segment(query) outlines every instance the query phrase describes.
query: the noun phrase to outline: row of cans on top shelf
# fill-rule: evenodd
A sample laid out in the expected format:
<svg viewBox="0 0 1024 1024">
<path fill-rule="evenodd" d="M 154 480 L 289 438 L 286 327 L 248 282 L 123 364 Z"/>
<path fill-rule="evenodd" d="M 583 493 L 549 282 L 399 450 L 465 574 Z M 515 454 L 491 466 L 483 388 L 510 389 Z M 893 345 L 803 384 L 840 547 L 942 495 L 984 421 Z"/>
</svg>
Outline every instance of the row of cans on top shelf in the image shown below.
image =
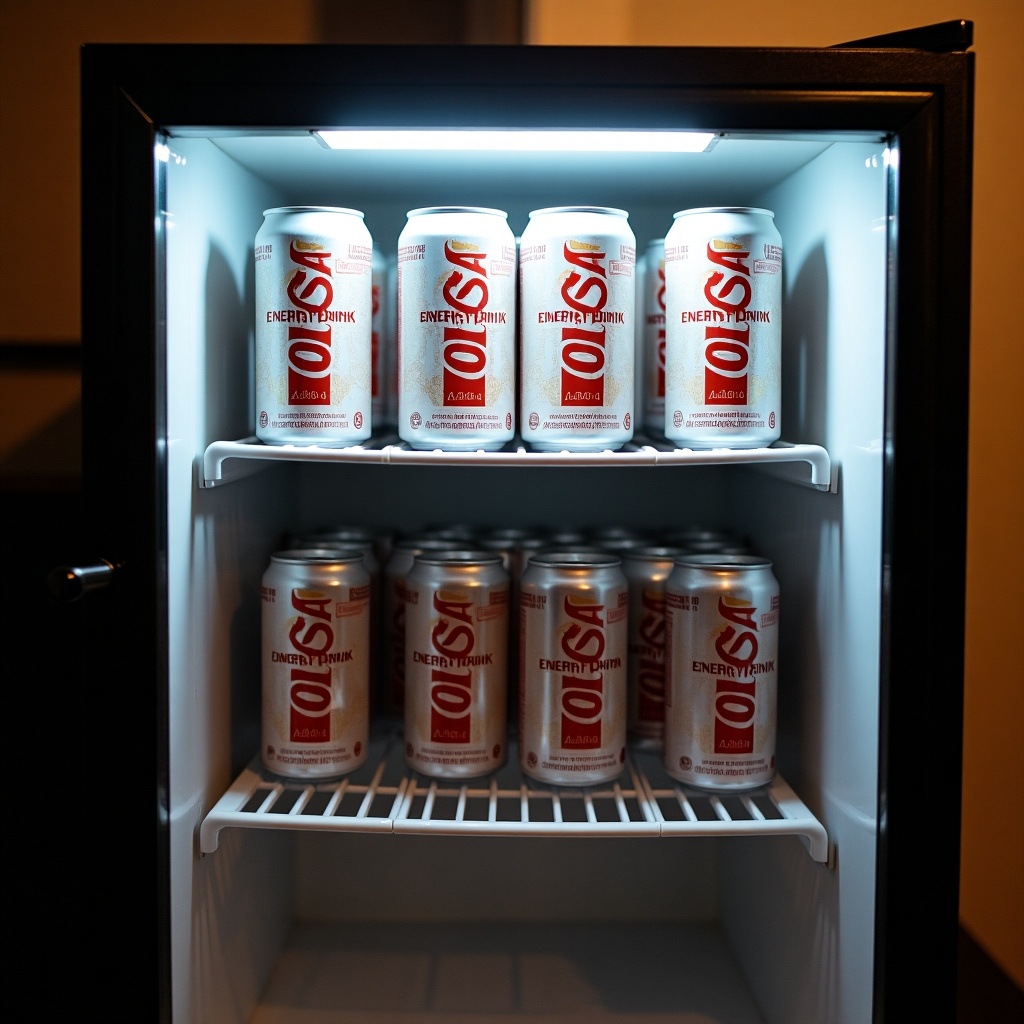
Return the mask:
<svg viewBox="0 0 1024 1024">
<path fill-rule="evenodd" d="M 496 531 L 473 538 L 430 536 L 397 539 L 380 583 L 379 563 L 367 544 L 331 544 L 321 532 L 273 554 L 263 581 L 263 762 L 275 774 L 307 779 L 330 778 L 358 768 L 366 758 L 377 650 L 383 645 L 388 718 L 402 721 L 407 766 L 427 776 L 460 779 L 492 773 L 506 761 L 510 721 L 518 731 L 520 769 L 541 783 L 579 786 L 612 781 L 622 772 L 627 742 L 662 751 L 665 770 L 673 778 L 699 788 L 735 790 L 766 785 L 775 775 L 776 674 L 779 592 L 769 561 L 745 550 L 736 537 L 696 544 L 720 551 L 698 554 L 678 544 L 623 543 L 625 532 L 606 542 L 528 546 Z M 373 643 L 378 626 L 387 643 Z"/>
<path fill-rule="evenodd" d="M 644 432 L 686 448 L 751 448 L 771 445 L 781 434 L 781 323 L 782 245 L 771 211 L 746 207 L 687 209 L 676 213 L 669 231 L 639 254 L 626 210 L 581 206 L 537 209 L 517 240 L 502 210 L 474 207 L 438 207 L 410 210 L 390 262 L 374 244 L 360 211 L 342 208 L 286 207 L 267 210 L 255 243 L 256 290 L 255 373 L 256 437 L 265 443 L 346 447 L 363 443 L 381 426 L 394 426 L 401 441 L 418 450 L 498 450 L 517 437 L 539 451 L 614 451 L 631 441 L 639 414 Z"/>
</svg>

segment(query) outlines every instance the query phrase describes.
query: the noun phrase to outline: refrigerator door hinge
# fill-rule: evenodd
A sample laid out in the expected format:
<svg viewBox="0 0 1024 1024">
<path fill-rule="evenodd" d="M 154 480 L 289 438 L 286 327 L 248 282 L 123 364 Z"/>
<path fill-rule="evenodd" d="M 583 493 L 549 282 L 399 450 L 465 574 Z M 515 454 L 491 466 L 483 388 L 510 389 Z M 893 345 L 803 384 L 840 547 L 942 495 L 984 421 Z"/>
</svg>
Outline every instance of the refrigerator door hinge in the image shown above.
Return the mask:
<svg viewBox="0 0 1024 1024">
<path fill-rule="evenodd" d="M 965 51 L 973 44 L 973 21 L 958 19 L 935 24 L 908 29 L 843 43 L 836 44 L 831 48 L 902 49 L 915 49 L 938 53 L 947 53 Z"/>
</svg>

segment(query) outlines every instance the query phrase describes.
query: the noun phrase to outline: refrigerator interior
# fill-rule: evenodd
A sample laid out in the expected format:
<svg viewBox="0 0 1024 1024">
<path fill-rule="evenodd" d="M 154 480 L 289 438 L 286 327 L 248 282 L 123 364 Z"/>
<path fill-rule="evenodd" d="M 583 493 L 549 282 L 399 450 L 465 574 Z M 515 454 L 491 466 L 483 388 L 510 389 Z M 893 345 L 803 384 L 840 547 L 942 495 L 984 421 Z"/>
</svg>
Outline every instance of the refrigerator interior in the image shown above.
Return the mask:
<svg viewBox="0 0 1024 1024">
<path fill-rule="evenodd" d="M 878 762 L 883 406 L 892 177 L 888 141 L 864 136 L 721 138 L 706 154 L 563 157 L 328 152 L 306 133 L 171 132 L 158 148 L 166 335 L 172 974 L 175 1022 L 314 1022 L 536 1019 L 811 1024 L 871 1019 Z M 467 809 L 467 819 L 403 827 L 375 808 L 351 828 L 299 808 L 256 816 L 243 828 L 232 814 L 208 818 L 259 755 L 260 577 L 285 533 L 334 523 L 391 531 L 447 522 L 473 525 L 727 527 L 747 535 L 772 562 L 783 598 L 779 663 L 779 774 L 810 819 L 802 835 L 755 817 L 736 828 L 686 820 L 654 758 L 634 757 L 647 787 L 626 796 L 627 824 L 567 793 L 563 821 L 528 829 Z M 581 202 L 625 208 L 639 248 L 667 233 L 674 211 L 697 206 L 744 205 L 772 209 L 784 246 L 782 441 L 801 447 L 735 461 L 726 453 L 670 455 L 641 437 L 629 451 L 592 458 L 512 452 L 473 459 L 391 449 L 395 437 L 322 457 L 255 451 L 253 435 L 253 240 L 266 208 L 297 203 L 362 209 L 375 244 L 390 254 L 410 209 L 442 203 L 501 207 L 518 235 L 535 208 Z M 382 732 L 352 786 L 396 778 L 408 786 L 400 751 Z M 498 774 L 497 789 L 515 793 L 522 783 L 513 764 Z M 665 792 L 662 821 L 643 815 L 654 788 Z"/>
</svg>

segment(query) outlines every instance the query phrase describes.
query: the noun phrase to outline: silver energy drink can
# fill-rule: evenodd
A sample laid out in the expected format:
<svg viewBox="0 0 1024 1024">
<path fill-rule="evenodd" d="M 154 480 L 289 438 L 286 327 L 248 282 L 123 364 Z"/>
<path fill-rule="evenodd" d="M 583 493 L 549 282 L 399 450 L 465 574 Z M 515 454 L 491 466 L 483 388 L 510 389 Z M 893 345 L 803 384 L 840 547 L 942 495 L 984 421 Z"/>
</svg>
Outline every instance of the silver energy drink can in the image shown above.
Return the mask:
<svg viewBox="0 0 1024 1024">
<path fill-rule="evenodd" d="M 361 551 L 312 549 L 283 550 L 273 554 L 262 579 L 262 761 L 271 773 L 292 778 L 318 779 L 347 774 L 366 760 L 370 717 L 370 582 Z"/>
<path fill-rule="evenodd" d="M 744 207 L 719 207 L 679 211 L 665 239 L 665 327 L 666 331 L 665 438 L 679 446 L 693 449 L 766 447 L 781 435 L 781 341 L 782 241 L 770 210 Z"/>
<path fill-rule="evenodd" d="M 509 578 L 498 554 L 475 550 L 420 552 L 406 578 L 406 643 L 404 720 L 405 760 L 411 770 L 439 778 L 468 778 L 496 771 L 507 760 L 507 662 Z"/>
<path fill-rule="evenodd" d="M 576 786 L 592 785 L 614 780 L 623 770 L 626 748 L 626 689 L 629 587 L 618 557 L 600 551 L 543 551 L 532 555 L 520 582 L 519 756 L 522 773 L 543 783 Z"/>
<path fill-rule="evenodd" d="M 644 430 L 656 437 L 663 437 L 665 429 L 665 341 L 666 337 L 665 316 L 666 309 L 665 294 L 665 238 L 650 241 L 645 256 L 646 269 L 642 311 L 637 317 L 643 321 L 642 342 L 644 375 L 642 412 Z"/>
<path fill-rule="evenodd" d="M 594 451 L 619 449 L 632 438 L 635 418 L 634 399 L 636 287 L 635 283 L 636 241 L 625 210 L 582 206 L 533 210 L 520 244 L 521 396 L 520 429 L 523 440 L 539 451 Z"/>
<path fill-rule="evenodd" d="M 381 611 L 381 561 L 378 553 L 380 540 L 371 530 L 357 526 L 339 526 L 316 530 L 288 540 L 287 548 L 355 549 L 360 552 L 369 575 L 370 590 L 369 609 L 371 626 L 369 646 L 371 701 L 371 711 L 379 710 L 374 706 L 380 686 L 381 662 L 380 639 Z"/>
<path fill-rule="evenodd" d="M 416 535 L 395 538 L 389 560 L 384 567 L 382 583 L 383 622 L 382 631 L 382 691 L 380 705 L 382 713 L 387 716 L 400 718 L 404 712 L 405 694 L 406 612 L 406 577 L 413 566 L 416 555 L 424 551 L 451 551 L 458 546 L 449 539 Z"/>
<path fill-rule="evenodd" d="M 664 768 L 673 779 L 701 789 L 723 791 L 752 789 L 772 782 L 776 769 L 778 632 L 780 603 L 779 588 L 769 560 L 755 555 L 685 555 L 678 558 L 666 584 L 666 679 Z"/>
<path fill-rule="evenodd" d="M 435 207 L 412 210 L 398 240 L 398 436 L 417 450 L 496 450 L 514 438 L 515 393 L 516 245 L 504 211 L 473 207 Z"/>
<path fill-rule="evenodd" d="M 256 438 L 269 445 L 313 445 L 330 448 L 354 446 L 370 437 L 371 427 L 372 240 L 359 211 L 342 208 L 298 206 L 268 209 L 255 240 L 255 380 Z"/>
<path fill-rule="evenodd" d="M 665 586 L 680 550 L 671 546 L 648 545 L 623 552 L 623 570 L 629 583 L 630 595 L 627 691 L 627 732 L 634 745 L 641 749 L 662 749 L 664 736 L 666 623 L 665 618 Z"/>
</svg>

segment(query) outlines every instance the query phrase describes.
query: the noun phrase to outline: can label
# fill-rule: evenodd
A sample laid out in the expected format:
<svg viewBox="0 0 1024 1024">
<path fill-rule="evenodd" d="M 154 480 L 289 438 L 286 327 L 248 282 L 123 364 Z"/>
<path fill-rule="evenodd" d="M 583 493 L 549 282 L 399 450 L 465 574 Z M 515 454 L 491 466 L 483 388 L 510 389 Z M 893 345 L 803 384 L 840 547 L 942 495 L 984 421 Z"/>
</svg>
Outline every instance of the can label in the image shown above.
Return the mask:
<svg viewBox="0 0 1024 1024">
<path fill-rule="evenodd" d="M 646 429 L 662 436 L 665 430 L 665 341 L 666 337 L 665 320 L 665 273 L 664 238 L 650 243 L 647 251 L 643 311 L 643 355 L 644 379 L 643 398 L 644 424 Z"/>
<path fill-rule="evenodd" d="M 740 209 L 680 212 L 665 239 L 666 328 L 665 435 L 669 440 L 695 448 L 723 446 L 741 448 L 765 446 L 780 437 L 782 244 L 769 211 Z"/>
<path fill-rule="evenodd" d="M 738 574 L 729 584 L 690 584 L 675 570 L 666 588 L 667 641 L 664 764 L 668 775 L 694 786 L 710 789 L 745 789 L 767 784 L 775 775 L 779 593 L 770 570 L 755 574 L 752 584 Z"/>
<path fill-rule="evenodd" d="M 663 585 L 638 585 L 631 592 L 630 639 L 629 643 L 628 732 L 637 738 L 661 740 L 664 729 L 665 669 L 665 598 Z"/>
<path fill-rule="evenodd" d="M 533 213 L 520 245 L 522 350 L 521 427 L 523 439 L 543 450 L 566 448 L 582 450 L 621 447 L 633 433 L 635 313 L 635 238 L 622 211 L 560 209 Z"/>
<path fill-rule="evenodd" d="M 406 578 L 405 754 L 407 763 L 415 770 L 436 777 L 463 777 L 485 774 L 498 768 L 505 760 L 507 749 L 507 695 L 508 577 L 500 568 L 500 580 L 489 586 L 460 585 L 459 579 L 428 581 L 417 563 Z"/>
<path fill-rule="evenodd" d="M 369 659 L 370 615 L 369 586 L 364 583 L 357 586 L 305 584 L 280 586 L 269 571 L 262 585 L 263 657 L 262 754 L 265 767 L 277 774 L 301 778 L 326 777 L 350 771 L 365 761 L 369 730 Z"/>
<path fill-rule="evenodd" d="M 375 246 L 372 257 L 371 292 L 371 397 L 372 419 L 374 427 L 383 424 L 386 419 L 387 397 L 387 350 L 385 342 L 386 316 L 387 264 L 382 253 Z"/>
<path fill-rule="evenodd" d="M 412 448 L 497 449 L 514 436 L 516 242 L 502 212 L 467 209 L 412 212 L 399 240 L 398 259 L 399 352 L 399 434 Z"/>
<path fill-rule="evenodd" d="M 545 783 L 587 785 L 615 779 L 623 769 L 626 738 L 626 670 L 628 587 L 604 588 L 595 595 L 594 588 L 556 587 L 540 593 L 524 579 L 520 595 L 520 763 L 524 773 Z"/>
<path fill-rule="evenodd" d="M 334 447 L 357 444 L 371 433 L 371 271 L 372 241 L 359 212 L 324 208 L 283 208 L 267 211 L 255 245 L 256 315 L 255 348 L 257 438 L 269 444 L 312 444 Z"/>
</svg>

